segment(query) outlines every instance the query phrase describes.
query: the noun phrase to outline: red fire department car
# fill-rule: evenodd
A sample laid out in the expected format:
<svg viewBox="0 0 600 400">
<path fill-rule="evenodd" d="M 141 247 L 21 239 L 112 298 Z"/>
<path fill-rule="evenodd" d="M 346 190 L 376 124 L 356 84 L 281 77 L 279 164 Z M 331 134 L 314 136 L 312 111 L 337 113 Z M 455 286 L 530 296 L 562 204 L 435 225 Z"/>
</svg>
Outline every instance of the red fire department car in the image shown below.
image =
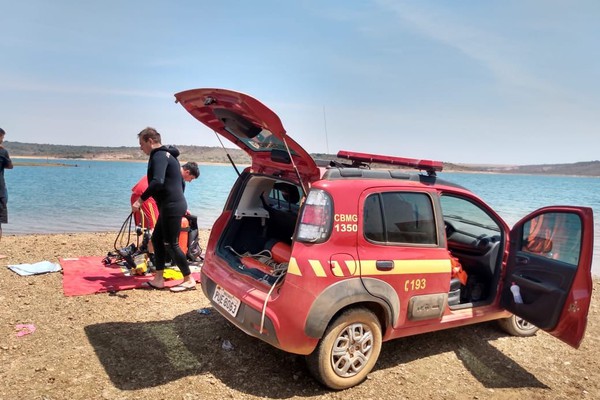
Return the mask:
<svg viewBox="0 0 600 400">
<path fill-rule="evenodd" d="M 243 331 L 282 350 L 306 356 L 308 368 L 318 381 L 335 390 L 359 384 L 375 365 L 383 341 L 411 335 L 497 319 L 505 330 L 514 335 L 529 336 L 539 328 L 577 348 L 584 335 L 592 290 L 593 214 L 588 207 L 558 206 L 542 208 L 525 217 L 511 229 L 500 216 L 471 191 L 438 178 L 441 162 L 344 152 L 326 168 L 320 169 L 313 158 L 287 134 L 278 116 L 259 101 L 247 95 L 223 89 L 195 89 L 176 94 L 176 99 L 192 116 L 248 153 L 253 164 L 239 173 L 222 212 L 212 228 L 202 272 L 202 290 L 217 311 Z M 407 173 L 393 165 L 413 168 L 423 172 Z M 367 168 L 372 162 L 387 165 L 387 169 Z"/>
</svg>

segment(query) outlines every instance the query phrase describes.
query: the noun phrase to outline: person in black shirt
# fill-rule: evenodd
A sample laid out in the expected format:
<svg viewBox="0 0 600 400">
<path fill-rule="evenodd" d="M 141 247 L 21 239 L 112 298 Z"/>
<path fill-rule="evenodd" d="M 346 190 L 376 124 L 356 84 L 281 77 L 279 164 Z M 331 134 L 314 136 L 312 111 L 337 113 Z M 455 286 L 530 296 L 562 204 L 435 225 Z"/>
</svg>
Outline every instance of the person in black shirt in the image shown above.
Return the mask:
<svg viewBox="0 0 600 400">
<path fill-rule="evenodd" d="M 161 135 L 153 128 L 146 128 L 138 134 L 140 148 L 149 158 L 147 173 L 148 187 L 132 205 L 132 211 L 137 212 L 145 200 L 152 196 L 158 205 L 159 214 L 151 240 L 155 250 L 156 273 L 153 279 L 142 285 L 151 288 L 160 289 L 164 288 L 164 282 L 165 256 L 168 251 L 172 261 L 178 266 L 184 277 L 183 282 L 171 288 L 171 291 L 178 292 L 195 289 L 196 282 L 191 274 L 188 261 L 179 244 L 181 221 L 187 210 L 187 204 L 184 194 L 184 182 L 181 172 L 181 168 L 178 160 L 179 150 L 172 146 L 162 146 L 161 141 Z"/>
<path fill-rule="evenodd" d="M 8 223 L 8 214 L 7 203 L 8 197 L 7 190 L 4 177 L 4 169 L 12 169 L 13 165 L 8 152 L 2 145 L 4 138 L 5 134 L 4 130 L 0 128 L 0 240 L 2 236 L 2 231 L 1 224 L 5 224 Z M 0 255 L 0 258 L 7 258 L 3 255 Z"/>
</svg>

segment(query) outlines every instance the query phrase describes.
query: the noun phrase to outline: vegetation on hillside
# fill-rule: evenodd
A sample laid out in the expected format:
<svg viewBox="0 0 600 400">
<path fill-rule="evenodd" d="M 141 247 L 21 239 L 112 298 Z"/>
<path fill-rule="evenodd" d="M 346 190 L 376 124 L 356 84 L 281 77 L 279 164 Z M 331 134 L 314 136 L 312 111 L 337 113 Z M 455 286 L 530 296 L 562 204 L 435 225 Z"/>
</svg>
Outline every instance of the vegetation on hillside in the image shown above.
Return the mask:
<svg viewBox="0 0 600 400">
<path fill-rule="evenodd" d="M 485 168 L 485 170 L 491 172 L 517 173 L 528 174 L 568 175 L 589 176 L 600 176 L 600 161 L 581 162 L 566 164 L 554 164 L 532 165 L 527 165 L 507 167 L 498 166 Z"/>
<path fill-rule="evenodd" d="M 58 158 L 65 159 L 86 159 L 109 160 L 138 160 L 140 161 L 147 160 L 147 156 L 137 147 L 80 146 L 43 144 L 33 144 L 7 141 L 3 143 L 12 157 Z M 211 163 L 229 163 L 225 150 L 222 148 L 216 147 L 181 145 L 183 146 L 177 146 L 181 153 L 180 159 L 183 161 L 191 161 Z M 249 163 L 249 158 L 245 152 L 238 149 L 227 149 L 227 151 L 236 163 Z"/>
</svg>

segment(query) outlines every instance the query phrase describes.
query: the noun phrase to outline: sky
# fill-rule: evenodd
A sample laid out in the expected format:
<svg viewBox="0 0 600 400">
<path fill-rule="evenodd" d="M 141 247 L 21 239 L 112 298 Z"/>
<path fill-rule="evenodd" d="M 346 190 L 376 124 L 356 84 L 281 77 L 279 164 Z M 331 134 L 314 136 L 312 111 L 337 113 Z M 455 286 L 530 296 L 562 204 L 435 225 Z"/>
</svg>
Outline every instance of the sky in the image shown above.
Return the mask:
<svg viewBox="0 0 600 400">
<path fill-rule="evenodd" d="M 310 153 L 336 153 L 341 150 L 473 164 L 536 164 L 565 163 L 600 160 L 600 2 L 596 0 L 466 0 L 462 1 L 322 0 L 185 1 L 171 0 L 71 0 L 0 0 L 0 126 L 7 132 L 5 140 L 29 143 L 105 146 L 137 146 L 137 133 L 149 125 L 161 132 L 165 144 L 220 146 L 217 136 L 173 101 L 175 92 L 202 87 L 223 88 L 244 92 L 259 100 L 279 115 L 288 134 Z"/>
</svg>

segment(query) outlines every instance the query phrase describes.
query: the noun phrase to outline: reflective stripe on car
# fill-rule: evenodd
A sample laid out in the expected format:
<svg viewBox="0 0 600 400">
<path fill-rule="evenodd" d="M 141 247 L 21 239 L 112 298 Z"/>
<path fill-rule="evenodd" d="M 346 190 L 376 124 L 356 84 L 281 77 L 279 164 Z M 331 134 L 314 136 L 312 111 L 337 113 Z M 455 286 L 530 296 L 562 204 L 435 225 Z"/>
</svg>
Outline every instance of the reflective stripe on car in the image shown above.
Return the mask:
<svg viewBox="0 0 600 400">
<path fill-rule="evenodd" d="M 326 268 L 322 265 L 327 265 L 330 263 L 323 263 L 319 260 L 309 259 L 308 264 L 309 268 L 303 268 L 305 274 L 312 271 L 315 277 L 325 278 L 329 275 L 339 277 L 352 276 L 356 276 L 361 275 L 361 270 L 363 276 L 382 275 L 422 274 L 435 273 L 450 273 L 452 265 L 450 259 L 416 260 L 393 260 L 393 268 L 389 270 L 381 270 L 377 269 L 376 264 L 377 260 L 364 260 L 360 262 L 360 268 L 356 268 L 355 261 L 346 261 L 344 265 L 334 261 L 331 268 Z M 292 275 L 303 276 L 296 258 L 292 257 L 289 262 L 287 273 Z M 331 274 L 328 274 L 327 270 L 331 270 Z"/>
</svg>

